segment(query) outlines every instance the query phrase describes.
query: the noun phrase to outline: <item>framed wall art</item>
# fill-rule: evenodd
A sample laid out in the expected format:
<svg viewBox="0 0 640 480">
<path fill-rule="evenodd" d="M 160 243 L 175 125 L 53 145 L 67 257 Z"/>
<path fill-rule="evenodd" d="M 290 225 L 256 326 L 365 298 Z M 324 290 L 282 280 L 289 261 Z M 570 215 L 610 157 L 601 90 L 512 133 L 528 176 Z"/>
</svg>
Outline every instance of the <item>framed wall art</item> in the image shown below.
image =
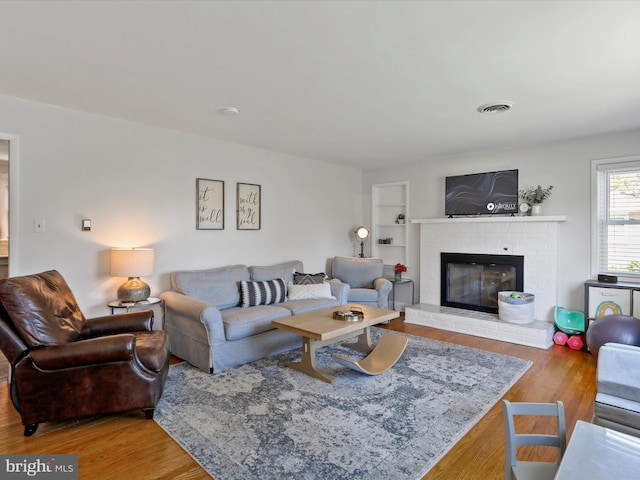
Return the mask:
<svg viewBox="0 0 640 480">
<path fill-rule="evenodd" d="M 197 218 L 196 228 L 200 230 L 224 230 L 224 181 L 196 178 Z"/>
<path fill-rule="evenodd" d="M 259 230 L 261 227 L 261 186 L 255 184 L 237 183 L 237 206 L 236 210 L 237 216 L 237 230 Z"/>
</svg>

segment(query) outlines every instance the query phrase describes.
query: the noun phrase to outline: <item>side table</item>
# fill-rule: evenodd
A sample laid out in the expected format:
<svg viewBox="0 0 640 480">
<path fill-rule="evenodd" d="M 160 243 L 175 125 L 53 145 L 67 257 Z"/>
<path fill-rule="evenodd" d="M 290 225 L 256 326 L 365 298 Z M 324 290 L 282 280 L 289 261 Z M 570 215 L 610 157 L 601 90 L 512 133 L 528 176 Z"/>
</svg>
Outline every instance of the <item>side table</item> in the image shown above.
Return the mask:
<svg viewBox="0 0 640 480">
<path fill-rule="evenodd" d="M 388 280 L 392 281 L 392 286 L 391 299 L 392 297 L 391 309 L 395 310 L 396 290 L 397 285 L 410 285 L 411 291 L 411 304 L 412 306 L 415 302 L 414 281 L 410 279 L 406 278 L 399 280 L 393 278 Z"/>
<path fill-rule="evenodd" d="M 132 311 L 132 308 L 137 307 L 144 307 L 159 304 L 162 300 L 156 297 L 150 297 L 146 300 L 135 302 L 123 302 L 119 300 L 115 300 L 108 303 L 108 307 L 110 307 L 111 311 L 113 315 L 116 309 L 124 309 L 128 312 Z"/>
<path fill-rule="evenodd" d="M 153 310 L 155 315 L 154 330 L 164 330 L 164 304 L 161 298 L 154 297 L 150 297 L 146 300 L 138 302 L 123 302 L 119 300 L 115 300 L 108 303 L 108 306 L 111 310 L 111 314 L 114 314 L 117 309 L 123 309 L 127 312 L 143 309 L 149 309 Z"/>
</svg>

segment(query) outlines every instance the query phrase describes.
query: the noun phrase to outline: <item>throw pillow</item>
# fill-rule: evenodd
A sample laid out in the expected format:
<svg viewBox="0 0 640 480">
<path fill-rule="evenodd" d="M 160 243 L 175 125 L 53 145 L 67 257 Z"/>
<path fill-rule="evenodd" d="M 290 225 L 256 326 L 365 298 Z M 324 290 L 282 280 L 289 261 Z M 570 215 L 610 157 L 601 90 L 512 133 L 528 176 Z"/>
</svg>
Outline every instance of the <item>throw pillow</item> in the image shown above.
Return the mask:
<svg viewBox="0 0 640 480">
<path fill-rule="evenodd" d="M 308 274 L 304 273 L 294 272 L 293 277 L 294 281 L 292 282 L 297 285 L 317 284 L 321 284 L 325 281 L 326 277 L 325 273 Z"/>
<path fill-rule="evenodd" d="M 288 286 L 288 300 L 303 300 L 325 298 L 334 298 L 331 294 L 330 284 L 328 283 L 298 285 L 290 283 Z"/>
<path fill-rule="evenodd" d="M 252 306 L 263 305 L 285 302 L 287 293 L 284 278 L 264 281 L 240 281 L 241 301 L 241 307 L 243 308 Z"/>
</svg>

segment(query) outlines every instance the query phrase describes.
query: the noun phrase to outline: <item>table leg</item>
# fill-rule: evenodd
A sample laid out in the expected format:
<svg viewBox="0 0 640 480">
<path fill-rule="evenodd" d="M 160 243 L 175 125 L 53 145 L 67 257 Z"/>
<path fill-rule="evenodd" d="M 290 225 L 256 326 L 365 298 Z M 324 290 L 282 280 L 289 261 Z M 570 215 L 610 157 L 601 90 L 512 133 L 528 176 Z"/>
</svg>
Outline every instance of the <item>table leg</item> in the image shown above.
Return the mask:
<svg viewBox="0 0 640 480">
<path fill-rule="evenodd" d="M 356 350 L 365 354 L 369 354 L 373 350 L 373 346 L 371 342 L 370 329 L 369 327 L 366 327 L 358 337 L 356 343 L 344 343 L 343 346 Z"/>
<path fill-rule="evenodd" d="M 315 378 L 322 380 L 328 383 L 334 383 L 334 378 L 327 374 L 316 366 L 316 358 L 315 354 L 318 347 L 323 346 L 323 342 L 318 342 L 312 339 L 303 336 L 301 362 L 288 362 L 284 365 L 297 370 Z"/>
</svg>

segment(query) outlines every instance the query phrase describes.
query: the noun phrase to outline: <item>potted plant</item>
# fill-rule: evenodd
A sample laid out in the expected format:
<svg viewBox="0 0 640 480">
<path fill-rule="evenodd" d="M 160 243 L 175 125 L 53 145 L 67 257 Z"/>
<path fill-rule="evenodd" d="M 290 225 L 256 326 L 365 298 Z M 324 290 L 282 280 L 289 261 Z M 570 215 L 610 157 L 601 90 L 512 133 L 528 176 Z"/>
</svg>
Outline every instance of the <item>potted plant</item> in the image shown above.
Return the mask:
<svg viewBox="0 0 640 480">
<path fill-rule="evenodd" d="M 541 205 L 546 199 L 550 197 L 553 187 L 552 185 L 546 188 L 542 188 L 539 184 L 537 187 L 530 187 L 519 192 L 520 198 L 529 205 L 531 206 L 531 215 L 541 215 Z"/>
<path fill-rule="evenodd" d="M 401 263 L 397 263 L 394 268 L 395 272 L 395 281 L 399 282 L 400 281 L 402 280 L 402 273 L 407 271 L 407 267 Z"/>
</svg>

